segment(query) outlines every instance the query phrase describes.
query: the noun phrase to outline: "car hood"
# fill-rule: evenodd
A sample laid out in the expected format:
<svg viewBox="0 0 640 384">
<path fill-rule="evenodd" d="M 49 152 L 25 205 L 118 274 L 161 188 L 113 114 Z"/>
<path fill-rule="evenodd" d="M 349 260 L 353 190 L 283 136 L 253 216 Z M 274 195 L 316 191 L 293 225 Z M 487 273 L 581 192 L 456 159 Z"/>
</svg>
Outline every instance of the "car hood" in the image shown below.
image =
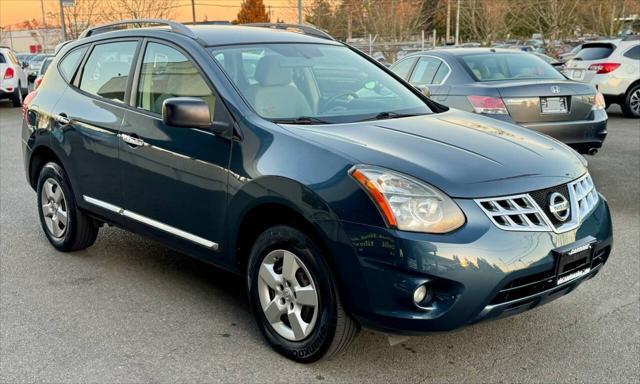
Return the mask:
<svg viewBox="0 0 640 384">
<path fill-rule="evenodd" d="M 295 135 L 340 153 L 354 163 L 375 165 L 398 171 L 413 176 L 433 185 L 453 197 L 468 198 L 499 196 L 524 192 L 546 188 L 573 180 L 586 172 L 584 160 L 568 147 L 554 139 L 518 126 L 478 115 L 451 109 L 447 112 L 429 115 L 347 124 L 285 126 Z"/>
</svg>

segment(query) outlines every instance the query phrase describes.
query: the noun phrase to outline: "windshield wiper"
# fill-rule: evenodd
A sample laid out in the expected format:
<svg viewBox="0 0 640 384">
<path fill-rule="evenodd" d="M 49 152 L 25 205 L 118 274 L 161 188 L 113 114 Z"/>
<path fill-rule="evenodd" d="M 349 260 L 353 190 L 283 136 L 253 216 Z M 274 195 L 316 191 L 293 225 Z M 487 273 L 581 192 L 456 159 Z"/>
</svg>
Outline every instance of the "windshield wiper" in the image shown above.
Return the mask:
<svg viewBox="0 0 640 384">
<path fill-rule="evenodd" d="M 385 112 L 383 112 L 379 113 L 373 117 L 361 120 L 360 121 L 382 120 L 387 119 L 399 118 L 417 116 L 421 114 L 406 114 L 389 111 Z"/>
<path fill-rule="evenodd" d="M 306 116 L 300 116 L 302 117 L 293 118 L 271 119 L 272 122 L 280 124 L 298 124 L 303 125 L 324 124 L 331 124 L 330 122 L 320 119 L 314 117 Z"/>
</svg>

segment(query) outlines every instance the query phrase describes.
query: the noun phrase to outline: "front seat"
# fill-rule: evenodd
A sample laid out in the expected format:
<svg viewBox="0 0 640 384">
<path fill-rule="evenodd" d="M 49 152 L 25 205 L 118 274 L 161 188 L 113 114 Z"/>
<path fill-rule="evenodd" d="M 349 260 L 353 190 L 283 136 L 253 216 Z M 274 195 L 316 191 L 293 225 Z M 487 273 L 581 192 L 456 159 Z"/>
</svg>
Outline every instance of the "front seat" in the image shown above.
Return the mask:
<svg viewBox="0 0 640 384">
<path fill-rule="evenodd" d="M 292 67 L 286 67 L 282 66 L 281 58 L 277 56 L 263 56 L 256 65 L 255 78 L 258 84 L 250 88 L 248 97 L 257 113 L 262 116 L 268 118 L 294 118 L 304 116 L 308 116 L 312 114 L 312 110 L 304 95 L 292 83 L 292 79 L 293 71 Z"/>
</svg>

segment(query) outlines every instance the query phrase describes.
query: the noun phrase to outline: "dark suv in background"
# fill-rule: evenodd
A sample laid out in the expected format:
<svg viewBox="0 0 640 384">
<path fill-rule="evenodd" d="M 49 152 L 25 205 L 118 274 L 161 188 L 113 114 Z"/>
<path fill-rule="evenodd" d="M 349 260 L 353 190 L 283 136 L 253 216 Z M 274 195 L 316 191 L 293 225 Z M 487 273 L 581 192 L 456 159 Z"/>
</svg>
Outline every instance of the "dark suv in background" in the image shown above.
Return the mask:
<svg viewBox="0 0 640 384">
<path fill-rule="evenodd" d="M 597 274 L 610 255 L 612 240 L 611 218 L 606 200 L 597 193 L 583 158 L 563 144 L 532 131 L 502 121 L 447 108 L 432 101 L 370 57 L 311 28 L 295 27 L 297 33 L 255 26 L 187 26 L 162 20 L 134 20 L 88 29 L 79 40 L 62 46 L 40 85 L 26 100 L 22 142 L 27 180 L 36 192 L 41 225 L 50 243 L 60 251 L 76 251 L 93 245 L 100 227 L 106 223 L 154 238 L 173 248 L 244 276 L 252 309 L 263 335 L 277 351 L 296 361 L 311 362 L 344 349 L 363 326 L 389 333 L 416 334 L 447 330 L 528 310 L 572 291 L 577 285 Z M 133 23 L 160 27 L 114 30 Z"/>
</svg>

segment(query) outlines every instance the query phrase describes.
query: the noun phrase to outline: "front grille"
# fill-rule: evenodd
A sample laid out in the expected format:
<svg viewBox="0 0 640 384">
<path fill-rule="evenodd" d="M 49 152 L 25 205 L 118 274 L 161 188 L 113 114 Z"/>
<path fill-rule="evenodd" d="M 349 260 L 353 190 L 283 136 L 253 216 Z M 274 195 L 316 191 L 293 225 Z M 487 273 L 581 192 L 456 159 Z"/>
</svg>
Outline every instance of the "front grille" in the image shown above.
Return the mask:
<svg viewBox="0 0 640 384">
<path fill-rule="evenodd" d="M 477 200 L 481 207 L 493 222 L 497 226 L 502 229 L 509 230 L 548 231 L 549 227 L 547 223 L 542 216 L 539 210 L 533 203 L 530 196 L 526 195 L 519 195 L 508 197 Z"/>
<path fill-rule="evenodd" d="M 582 177 L 570 183 L 519 195 L 482 199 L 476 199 L 476 203 L 480 206 L 485 213 L 498 228 L 511 231 L 553 231 L 560 233 L 575 229 L 595 207 L 600 199 L 590 176 L 587 174 Z M 558 193 L 567 199 L 570 207 L 568 220 L 561 221 L 550 212 L 549 196 L 554 193 Z"/>
<path fill-rule="evenodd" d="M 554 226 L 559 226 L 563 224 L 563 222 L 557 219 L 549 210 L 549 205 L 548 196 L 555 192 L 559 193 L 563 196 L 568 200 L 570 200 L 570 196 L 568 187 L 565 183 L 564 185 L 557 186 L 541 190 L 530 192 L 530 195 L 534 200 L 538 206 L 542 209 L 544 213 L 549 219 Z"/>
<path fill-rule="evenodd" d="M 590 176 L 586 174 L 586 176 L 570 184 L 571 185 L 576 203 L 577 202 L 579 217 L 582 218 L 586 216 L 596 205 L 599 198 L 592 180 Z"/>
</svg>

